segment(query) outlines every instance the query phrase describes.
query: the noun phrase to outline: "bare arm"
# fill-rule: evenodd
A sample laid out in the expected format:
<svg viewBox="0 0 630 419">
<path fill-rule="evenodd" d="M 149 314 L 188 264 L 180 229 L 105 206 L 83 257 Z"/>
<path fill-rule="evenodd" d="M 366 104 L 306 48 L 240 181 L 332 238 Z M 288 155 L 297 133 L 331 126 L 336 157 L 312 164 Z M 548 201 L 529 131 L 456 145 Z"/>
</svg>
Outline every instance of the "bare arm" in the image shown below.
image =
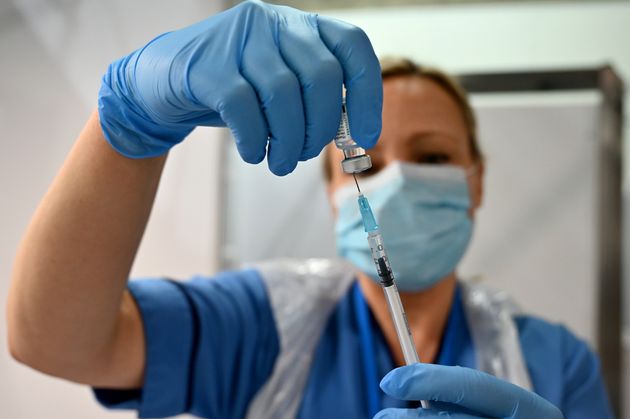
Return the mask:
<svg viewBox="0 0 630 419">
<path fill-rule="evenodd" d="M 301 160 L 314 158 L 337 132 L 341 107 L 342 84 L 346 80 L 346 93 L 351 130 L 360 146 L 370 148 L 379 137 L 381 124 L 382 88 L 379 63 L 367 37 L 359 28 L 339 21 L 285 7 L 245 1 L 236 7 L 185 28 L 158 36 L 141 48 L 111 63 L 104 75 L 99 93 L 100 124 L 96 114 L 90 119 L 62 169 L 37 210 L 16 257 L 8 306 L 9 344 L 15 358 L 43 372 L 100 387 L 140 387 L 145 363 L 142 324 L 137 307 L 124 287 L 152 205 L 165 158 L 156 158 L 184 139 L 196 125 L 227 126 L 233 131 L 241 158 L 250 163 L 258 163 L 266 157 L 270 170 L 277 175 L 288 175 Z M 102 125 L 114 149 L 103 140 Z M 278 37 L 288 40 L 279 46 Z"/>
<path fill-rule="evenodd" d="M 133 300 L 125 288 L 129 272 L 148 219 L 166 157 L 134 160 L 124 157 L 113 150 L 105 140 L 99 122 L 98 115 L 94 113 L 79 136 L 65 163 L 38 208 L 24 236 L 15 261 L 7 312 L 10 350 L 16 359 L 45 373 L 96 386 L 126 388 L 141 386 L 144 366 L 144 341 L 141 318 Z"/>
</svg>

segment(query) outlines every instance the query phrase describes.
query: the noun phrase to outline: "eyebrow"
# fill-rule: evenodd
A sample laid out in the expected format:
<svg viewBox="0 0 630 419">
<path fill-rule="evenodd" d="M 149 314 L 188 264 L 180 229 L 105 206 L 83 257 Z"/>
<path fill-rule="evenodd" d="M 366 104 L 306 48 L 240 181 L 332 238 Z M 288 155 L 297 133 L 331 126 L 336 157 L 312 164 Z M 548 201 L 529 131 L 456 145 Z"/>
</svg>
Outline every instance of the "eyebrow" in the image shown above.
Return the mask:
<svg viewBox="0 0 630 419">
<path fill-rule="evenodd" d="M 451 142 L 456 143 L 460 140 L 458 139 L 448 133 L 441 131 L 430 130 L 428 131 L 419 131 L 415 132 L 408 136 L 404 139 L 404 143 L 408 145 L 420 141 L 435 138 L 435 137 L 446 138 Z"/>
</svg>

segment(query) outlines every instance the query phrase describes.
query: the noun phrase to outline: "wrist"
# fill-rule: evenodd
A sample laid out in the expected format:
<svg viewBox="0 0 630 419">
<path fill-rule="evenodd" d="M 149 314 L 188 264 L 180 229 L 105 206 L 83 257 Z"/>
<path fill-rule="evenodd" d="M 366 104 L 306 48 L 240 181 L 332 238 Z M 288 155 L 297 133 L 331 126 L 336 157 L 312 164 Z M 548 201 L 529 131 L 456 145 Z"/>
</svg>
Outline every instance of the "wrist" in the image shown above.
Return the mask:
<svg viewBox="0 0 630 419">
<path fill-rule="evenodd" d="M 133 71 L 141 51 L 139 50 L 110 64 L 107 71 L 103 77 L 98 96 L 98 110 L 101 127 L 106 140 L 118 153 L 130 158 L 146 158 L 159 156 L 167 153 L 169 149 L 180 142 L 191 132 L 194 127 L 173 123 L 156 122 L 143 105 L 142 101 L 134 87 L 134 78 Z"/>
</svg>

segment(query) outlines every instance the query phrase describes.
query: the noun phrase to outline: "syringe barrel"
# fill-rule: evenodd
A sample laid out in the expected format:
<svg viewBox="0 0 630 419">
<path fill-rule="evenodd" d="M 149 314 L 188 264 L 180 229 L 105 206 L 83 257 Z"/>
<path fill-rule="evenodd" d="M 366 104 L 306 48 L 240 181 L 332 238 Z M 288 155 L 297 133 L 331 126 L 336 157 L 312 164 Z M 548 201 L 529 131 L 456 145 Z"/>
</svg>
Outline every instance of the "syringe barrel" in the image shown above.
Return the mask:
<svg viewBox="0 0 630 419">
<path fill-rule="evenodd" d="M 368 241 L 371 252 L 381 283 L 384 287 L 391 286 L 394 282 L 394 276 L 387 256 L 385 250 L 381 234 L 378 230 L 368 232 Z"/>
<path fill-rule="evenodd" d="M 368 241 L 371 252 L 387 302 L 391 317 L 393 321 L 406 365 L 419 363 L 420 361 L 400 297 L 382 238 L 375 221 L 373 221 L 374 229 L 368 231 Z M 430 407 L 427 401 L 421 400 L 421 406 L 426 409 Z M 358 202 L 361 206 L 361 197 Z M 364 205 L 369 205 L 366 200 Z"/>
<path fill-rule="evenodd" d="M 375 220 L 372 219 L 367 224 L 371 227 L 365 230 L 369 233 L 367 238 L 380 280 L 401 348 L 406 366 L 420 362 L 420 361 L 400 297 L 382 238 Z M 367 218 L 366 214 L 372 215 L 367 199 L 360 195 L 359 201 L 359 205 L 362 211 L 362 216 L 365 224 Z M 421 406 L 426 409 L 430 407 L 427 401 L 421 400 Z M 361 208 L 362 203 L 365 207 Z"/>
<path fill-rule="evenodd" d="M 391 315 L 394 323 L 405 361 L 406 365 L 410 365 L 420 362 L 411 333 L 398 291 L 395 282 L 391 285 L 383 288 Z"/>
</svg>

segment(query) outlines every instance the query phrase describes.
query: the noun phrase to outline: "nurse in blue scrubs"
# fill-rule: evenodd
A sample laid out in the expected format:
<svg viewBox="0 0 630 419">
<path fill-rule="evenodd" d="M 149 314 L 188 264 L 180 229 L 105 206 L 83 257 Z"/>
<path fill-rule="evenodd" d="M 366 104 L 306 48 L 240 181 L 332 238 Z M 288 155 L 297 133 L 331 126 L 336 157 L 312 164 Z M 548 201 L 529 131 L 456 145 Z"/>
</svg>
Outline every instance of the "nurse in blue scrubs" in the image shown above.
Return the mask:
<svg viewBox="0 0 630 419">
<path fill-rule="evenodd" d="M 328 18 L 259 2 L 248 2 L 189 27 L 159 36 L 144 47 L 110 64 L 100 91 L 98 113 L 91 118 L 55 182 L 40 207 L 18 253 L 9 304 L 9 344 L 16 359 L 49 374 L 93 386 L 98 400 L 111 409 L 135 409 L 143 419 L 188 413 L 205 418 L 510 418 L 571 419 L 612 417 L 595 354 L 565 327 L 520 313 L 504 294 L 459 282 L 455 270 L 471 238 L 475 214 L 482 202 L 484 161 L 477 142 L 474 116 L 464 93 L 448 76 L 405 60 L 383 62 L 382 72 L 366 35 L 356 27 Z M 156 190 L 166 154 L 197 125 L 226 126 L 233 131 L 240 155 L 251 164 L 265 160 L 276 175 L 288 175 L 300 162 L 324 153 L 324 170 L 336 226 L 339 260 L 273 260 L 244 270 L 180 281 L 161 278 L 126 281 Z M 362 230 L 351 179 L 340 170 L 338 151 L 328 146 L 339 124 L 342 84 L 345 88 L 352 135 L 372 155 L 373 167 L 360 181 L 380 224 L 422 364 L 406 367 Z M 430 400 L 430 409 L 421 409 L 419 400 Z"/>
</svg>

